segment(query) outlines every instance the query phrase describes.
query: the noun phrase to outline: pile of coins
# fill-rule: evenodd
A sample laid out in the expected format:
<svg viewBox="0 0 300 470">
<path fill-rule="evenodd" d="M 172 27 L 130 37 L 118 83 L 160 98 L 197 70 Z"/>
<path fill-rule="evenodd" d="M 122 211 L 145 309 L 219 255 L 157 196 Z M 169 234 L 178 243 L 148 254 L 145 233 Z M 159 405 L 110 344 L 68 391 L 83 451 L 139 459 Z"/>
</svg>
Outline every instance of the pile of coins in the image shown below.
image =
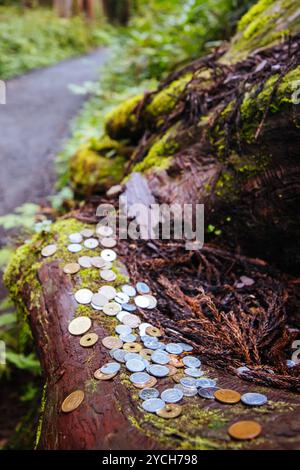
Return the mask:
<svg viewBox="0 0 300 470">
<path fill-rule="evenodd" d="M 163 341 L 163 331 L 150 323 L 143 322 L 138 314 L 139 309 L 156 309 L 157 300 L 147 283 L 138 281 L 135 285 L 125 284 L 117 289 L 109 284 L 103 284 L 103 281 L 112 282 L 117 278 L 112 268 L 118 254 L 112 249 L 117 243 L 111 228 L 106 226 L 99 226 L 95 232 L 87 228 L 78 233 L 70 233 L 67 249 L 76 254 L 85 248 L 94 250 L 101 245 L 100 255 L 94 256 L 80 256 L 77 261 L 64 265 L 65 274 L 75 274 L 82 268 L 99 268 L 99 280 L 102 284 L 96 293 L 86 288 L 78 289 L 73 296 L 78 304 L 87 305 L 107 316 L 114 316 L 118 321 L 114 335 L 102 338 L 102 344 L 109 352 L 110 360 L 94 372 L 94 378 L 101 381 L 112 380 L 122 369 L 128 372 L 130 381 L 139 391 L 142 409 L 166 419 L 178 417 L 182 412 L 181 402 L 186 398 L 198 396 L 206 400 L 216 400 L 221 403 L 232 405 L 241 402 L 248 406 L 260 406 L 267 403 L 267 397 L 259 393 L 247 393 L 240 395 L 237 391 L 219 388 L 216 379 L 205 377 L 200 358 L 192 354 L 193 347 L 187 343 Z M 71 335 L 80 336 L 80 345 L 85 348 L 93 346 L 99 339 L 97 333 L 91 332 L 92 322 L 88 316 L 78 316 L 69 323 L 68 330 Z M 254 421 L 241 421 L 232 425 L 228 430 L 229 435 L 237 439 L 252 439 L 261 433 L 260 425 Z M 84 398 L 84 392 L 78 390 L 67 396 L 62 405 L 62 411 L 69 412 L 78 407 Z M 42 248 L 42 256 L 52 256 L 56 251 L 56 245 L 52 244 Z M 162 392 L 156 386 L 161 379 L 173 380 Z"/>
</svg>

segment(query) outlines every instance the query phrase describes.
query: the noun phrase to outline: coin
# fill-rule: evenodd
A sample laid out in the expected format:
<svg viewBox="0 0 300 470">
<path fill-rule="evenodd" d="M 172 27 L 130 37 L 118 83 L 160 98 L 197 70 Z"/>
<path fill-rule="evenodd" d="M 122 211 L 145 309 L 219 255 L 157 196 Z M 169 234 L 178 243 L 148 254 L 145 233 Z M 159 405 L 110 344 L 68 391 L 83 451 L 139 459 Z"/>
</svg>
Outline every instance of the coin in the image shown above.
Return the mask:
<svg viewBox="0 0 300 470">
<path fill-rule="evenodd" d="M 123 192 L 123 187 L 120 185 L 115 185 L 113 186 L 112 186 L 107 190 L 106 195 L 107 197 L 112 198 L 117 196 L 121 193 Z"/>
<path fill-rule="evenodd" d="M 100 369 L 99 369 L 94 372 L 94 378 L 98 380 L 105 380 L 103 381 L 109 380 L 113 378 L 117 375 L 117 372 L 116 372 L 112 374 L 108 374 L 102 373 Z"/>
<path fill-rule="evenodd" d="M 116 290 L 113 286 L 105 285 L 100 288 L 98 292 L 104 296 L 109 300 L 113 300 L 116 295 Z"/>
<path fill-rule="evenodd" d="M 112 270 L 113 264 L 113 263 L 109 261 L 104 261 L 103 259 L 104 264 L 102 269 L 105 270 Z"/>
<path fill-rule="evenodd" d="M 201 366 L 201 362 L 197 357 L 191 356 L 184 356 L 182 360 L 185 366 L 192 368 L 197 368 Z"/>
<path fill-rule="evenodd" d="M 125 334 L 127 335 L 122 334 L 120 335 L 120 339 L 125 343 L 131 343 L 136 342 L 137 338 L 137 335 L 131 333 L 129 334 Z"/>
<path fill-rule="evenodd" d="M 196 383 L 197 383 L 196 379 L 192 377 L 183 377 L 180 379 L 180 383 L 185 387 L 188 387 L 193 388 L 197 387 Z"/>
<path fill-rule="evenodd" d="M 218 388 L 214 387 L 209 387 L 205 388 L 198 388 L 198 395 L 203 398 L 208 399 L 215 399 L 215 397 L 214 395 L 217 390 L 218 392 Z"/>
<path fill-rule="evenodd" d="M 151 324 L 147 323 L 141 323 L 139 326 L 139 330 L 140 336 L 144 336 L 146 332 L 147 327 L 152 326 Z"/>
<path fill-rule="evenodd" d="M 197 395 L 197 388 L 187 387 L 184 386 L 180 383 L 174 385 L 174 388 L 179 390 L 182 392 L 183 396 L 192 397 L 196 395 Z"/>
<path fill-rule="evenodd" d="M 166 367 L 168 367 L 169 371 L 168 376 L 173 377 L 176 373 L 177 375 L 177 370 L 174 366 L 167 364 L 166 363 Z"/>
<path fill-rule="evenodd" d="M 182 360 L 177 357 L 173 355 L 169 355 L 170 363 L 172 365 L 177 368 L 183 367 L 183 363 Z"/>
<path fill-rule="evenodd" d="M 176 354 L 174 355 L 181 354 L 183 351 L 182 347 L 178 344 L 174 343 L 170 343 L 166 345 L 166 351 L 170 353 L 171 354 Z"/>
<path fill-rule="evenodd" d="M 151 398 L 146 400 L 142 403 L 142 405 L 143 409 L 148 412 L 154 413 L 161 409 L 165 407 L 165 402 L 162 400 L 158 398 Z"/>
<path fill-rule="evenodd" d="M 77 273 L 80 269 L 80 265 L 77 263 L 69 263 L 65 265 L 63 269 L 64 273 L 69 274 L 73 274 Z"/>
<path fill-rule="evenodd" d="M 102 309 L 103 308 L 98 306 L 94 304 L 93 303 L 92 301 L 91 304 L 90 304 L 93 309 L 97 311 L 101 311 Z"/>
<path fill-rule="evenodd" d="M 103 311 L 106 315 L 110 316 L 114 316 L 118 314 L 121 310 L 121 306 L 118 303 L 114 302 L 108 302 L 110 303 L 106 303 L 103 307 Z"/>
<path fill-rule="evenodd" d="M 138 282 L 136 285 L 136 289 L 139 294 L 148 294 L 150 292 L 150 288 L 149 287 L 146 283 L 142 282 Z"/>
<path fill-rule="evenodd" d="M 96 257 L 91 257 L 91 262 L 92 266 L 93 266 L 99 269 L 104 269 L 105 263 L 105 261 L 99 256 L 94 256 Z"/>
<path fill-rule="evenodd" d="M 117 243 L 116 239 L 115 239 L 111 237 L 105 237 L 100 239 L 100 244 L 105 248 L 111 248 L 115 247 Z"/>
<path fill-rule="evenodd" d="M 143 372 L 141 371 L 145 370 L 145 365 L 142 360 L 134 359 L 127 361 L 126 364 L 125 363 L 127 369 L 131 372 Z"/>
<path fill-rule="evenodd" d="M 149 374 L 145 372 L 134 372 L 136 373 L 131 374 L 129 378 L 132 383 L 137 384 L 143 384 L 149 381 L 150 377 L 151 378 Z"/>
<path fill-rule="evenodd" d="M 42 249 L 41 253 L 43 257 L 48 257 L 54 255 L 57 250 L 57 245 L 55 244 L 51 244 L 46 246 Z"/>
<path fill-rule="evenodd" d="M 136 294 L 136 290 L 133 286 L 126 284 L 121 287 L 121 290 L 130 297 L 134 297 Z"/>
<path fill-rule="evenodd" d="M 215 387 L 216 385 L 216 380 L 204 378 L 196 380 L 196 387 L 199 388 L 208 388 Z"/>
<path fill-rule="evenodd" d="M 88 238 L 86 239 L 85 239 L 84 243 L 83 243 L 85 247 L 85 248 L 90 249 L 96 249 L 94 248 L 98 247 L 99 243 L 97 239 L 93 238 Z"/>
<path fill-rule="evenodd" d="M 115 328 L 116 333 L 118 333 L 120 335 L 127 335 L 131 333 L 132 332 L 132 328 L 130 326 L 126 325 L 117 325 Z"/>
<path fill-rule="evenodd" d="M 136 306 L 132 304 L 127 303 L 129 304 L 124 304 L 123 303 L 122 308 L 125 310 L 129 312 L 132 312 L 136 310 Z"/>
<path fill-rule="evenodd" d="M 73 411 L 78 408 L 84 399 L 84 392 L 80 390 L 75 390 L 77 391 L 74 391 L 66 397 L 62 403 L 61 408 L 64 413 L 68 413 Z"/>
<path fill-rule="evenodd" d="M 123 342 L 118 338 L 113 336 L 109 336 L 102 339 L 102 343 L 107 349 L 122 348 L 123 344 Z"/>
<path fill-rule="evenodd" d="M 79 233 L 73 233 L 69 235 L 69 238 L 68 236 L 70 242 L 73 243 L 77 244 L 81 243 L 83 238 L 81 234 Z"/>
<path fill-rule="evenodd" d="M 95 230 L 86 228 L 84 229 L 80 232 L 83 237 L 86 238 L 90 238 L 94 235 L 94 231 Z"/>
<path fill-rule="evenodd" d="M 169 403 L 165 405 L 165 407 L 155 412 L 160 417 L 167 419 L 172 419 L 177 417 L 181 414 L 182 410 L 182 408 L 180 405 L 172 403 Z"/>
<path fill-rule="evenodd" d="M 127 314 L 128 316 L 128 312 L 121 310 L 117 315 L 116 317 L 121 323 L 123 319 Z"/>
<path fill-rule="evenodd" d="M 125 351 L 121 349 L 114 349 L 112 353 L 112 357 L 117 361 L 123 363 L 125 363 L 125 357 L 126 351 Z"/>
<path fill-rule="evenodd" d="M 182 348 L 184 352 L 191 352 L 193 349 L 194 348 L 190 345 L 186 343 L 178 343 Z"/>
<path fill-rule="evenodd" d="M 68 330 L 70 334 L 75 335 L 81 335 L 87 332 L 90 328 L 92 324 L 92 322 L 90 318 L 86 316 L 80 316 L 72 320 L 68 326 Z"/>
<path fill-rule="evenodd" d="M 249 406 L 260 406 L 266 404 L 268 400 L 267 396 L 264 395 L 259 393 L 246 393 L 241 396 L 241 401 L 245 404 Z"/>
<path fill-rule="evenodd" d="M 93 292 L 88 289 L 79 289 L 74 295 L 76 301 L 80 304 L 89 304 L 91 301 L 93 296 Z"/>
<path fill-rule="evenodd" d="M 203 371 L 197 368 L 186 368 L 185 370 L 185 374 L 192 377 L 200 377 L 205 374 L 204 373 Z"/>
<path fill-rule="evenodd" d="M 87 256 L 82 256 L 78 258 L 78 262 L 81 267 L 86 268 L 90 268 L 92 265 L 91 261 L 91 257 Z"/>
<path fill-rule="evenodd" d="M 162 332 L 159 328 L 152 326 L 148 326 L 145 330 L 146 334 L 147 334 L 154 337 L 160 337 L 162 336 Z"/>
<path fill-rule="evenodd" d="M 149 373 L 152 375 L 156 377 L 164 377 L 168 375 L 169 371 L 170 370 L 166 367 L 167 366 L 156 364 L 149 366 Z"/>
<path fill-rule="evenodd" d="M 122 323 L 131 327 L 133 328 L 137 328 L 141 321 L 139 317 L 136 315 L 132 314 L 128 314 L 124 316 L 122 320 Z"/>
<path fill-rule="evenodd" d="M 261 434 L 262 429 L 260 424 L 254 421 L 240 421 L 231 425 L 228 429 L 228 434 L 235 439 L 242 440 L 248 440 L 253 439 L 257 437 Z"/>
<path fill-rule="evenodd" d="M 80 345 L 83 347 L 90 347 L 94 345 L 98 340 L 98 335 L 94 333 L 86 333 L 80 340 Z"/>
<path fill-rule="evenodd" d="M 91 301 L 91 303 L 98 307 L 102 307 L 108 303 L 108 299 L 106 297 L 99 293 L 95 293 L 97 294 L 93 294 Z"/>
<path fill-rule="evenodd" d="M 144 359 L 148 360 L 151 360 L 152 355 L 153 351 L 152 350 L 143 348 L 140 352 L 140 357 L 141 355 Z"/>
<path fill-rule="evenodd" d="M 241 374 L 245 374 L 251 371 L 250 370 L 247 366 L 242 366 L 236 369 L 236 371 L 237 373 L 243 375 Z"/>
<path fill-rule="evenodd" d="M 111 227 L 103 225 L 99 225 L 98 227 L 97 225 L 96 231 L 97 235 L 101 237 L 109 237 L 113 235 L 114 231 Z"/>
<path fill-rule="evenodd" d="M 155 386 L 157 383 L 157 379 L 154 377 L 150 377 L 150 379 L 145 382 L 141 383 L 134 383 L 133 385 L 137 388 L 141 389 L 155 387 Z"/>
<path fill-rule="evenodd" d="M 239 402 L 241 398 L 241 395 L 237 392 L 233 390 L 229 389 L 218 389 L 214 394 L 215 398 L 219 401 L 223 403 L 230 404 L 234 404 Z"/>
<path fill-rule="evenodd" d="M 126 294 L 122 292 L 118 292 L 115 297 L 115 301 L 121 304 L 127 303 L 129 300 L 129 296 Z"/>
<path fill-rule="evenodd" d="M 111 262 L 115 260 L 117 256 L 115 251 L 110 249 L 105 249 L 101 251 L 101 257 L 102 257 L 104 261 L 109 261 Z"/>
<path fill-rule="evenodd" d="M 286 362 L 286 364 L 288 368 L 292 368 L 296 366 L 296 362 L 290 359 L 287 359 Z"/>
<path fill-rule="evenodd" d="M 182 399 L 183 397 L 183 391 L 177 388 L 172 388 L 164 390 L 161 394 L 161 399 L 166 403 L 176 403 Z"/>
<path fill-rule="evenodd" d="M 111 362 L 104 364 L 100 369 L 100 370 L 102 373 L 110 375 L 110 374 L 114 374 L 120 370 L 120 364 L 115 362 Z"/>
<path fill-rule="evenodd" d="M 142 360 L 141 356 L 137 353 L 136 352 L 132 352 L 124 351 L 125 353 L 125 362 L 126 362 L 132 359 Z"/>
<path fill-rule="evenodd" d="M 149 305 L 149 301 L 147 297 L 142 295 L 139 295 L 134 298 L 134 301 L 137 307 L 142 308 L 147 308 Z"/>
<path fill-rule="evenodd" d="M 129 352 L 137 352 L 141 351 L 142 347 L 143 346 L 139 343 L 133 342 L 128 342 L 123 345 L 123 349 Z"/>
<path fill-rule="evenodd" d="M 170 360 L 168 355 L 165 352 L 157 350 L 155 351 L 154 351 L 151 357 L 151 360 L 155 363 L 163 365 L 168 364 Z"/>
<path fill-rule="evenodd" d="M 159 396 L 159 392 L 157 389 L 153 388 L 144 388 L 139 392 L 139 396 L 142 400 L 146 400 L 152 398 L 158 398 Z"/>
<path fill-rule="evenodd" d="M 69 252 L 76 253 L 82 250 L 82 246 L 79 244 L 73 243 L 75 244 L 69 244 L 67 248 Z"/>
<path fill-rule="evenodd" d="M 113 271 L 109 269 L 105 269 L 100 271 L 100 276 L 103 280 L 108 281 L 113 281 L 115 280 L 117 276 L 116 275 Z"/>
<path fill-rule="evenodd" d="M 147 308 L 148 309 L 152 309 L 156 308 L 157 304 L 157 299 L 152 295 L 147 295 L 149 294 L 143 296 L 148 300 L 149 304 Z"/>
</svg>

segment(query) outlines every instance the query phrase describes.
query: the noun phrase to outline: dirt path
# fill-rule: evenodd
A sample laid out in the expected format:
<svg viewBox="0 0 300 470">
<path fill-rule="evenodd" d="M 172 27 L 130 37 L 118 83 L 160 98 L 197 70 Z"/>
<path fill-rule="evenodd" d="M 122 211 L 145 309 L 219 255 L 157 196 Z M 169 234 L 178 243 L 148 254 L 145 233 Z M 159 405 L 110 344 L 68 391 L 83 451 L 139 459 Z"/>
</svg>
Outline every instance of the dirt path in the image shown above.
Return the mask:
<svg viewBox="0 0 300 470">
<path fill-rule="evenodd" d="M 79 110 L 83 103 L 85 97 L 81 95 L 75 95 L 68 88 L 69 83 L 80 85 L 89 80 L 96 80 L 99 68 L 105 62 L 105 49 L 99 49 L 87 55 L 78 58 L 74 58 L 44 69 L 34 71 L 7 82 L 7 105 L 0 105 L 0 215 L 11 212 L 14 208 L 26 202 L 41 202 L 45 196 L 50 194 L 55 177 L 53 166 L 53 160 L 63 141 L 67 137 L 70 121 Z"/>
</svg>

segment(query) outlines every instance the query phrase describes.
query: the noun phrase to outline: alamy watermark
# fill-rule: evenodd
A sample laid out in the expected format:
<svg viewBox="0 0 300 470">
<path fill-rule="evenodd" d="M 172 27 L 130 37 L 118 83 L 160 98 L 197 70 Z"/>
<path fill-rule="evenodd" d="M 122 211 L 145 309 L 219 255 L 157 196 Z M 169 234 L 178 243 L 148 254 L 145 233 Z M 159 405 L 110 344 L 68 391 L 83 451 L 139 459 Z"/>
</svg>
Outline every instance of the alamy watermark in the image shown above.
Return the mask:
<svg viewBox="0 0 300 470">
<path fill-rule="evenodd" d="M 0 106 L 1 104 L 5 105 L 6 103 L 6 85 L 4 81 L 0 80 Z"/>
<path fill-rule="evenodd" d="M 4 341 L 0 340 L 0 365 L 5 365 L 6 363 L 6 345 Z"/>
<path fill-rule="evenodd" d="M 300 104 L 300 80 L 296 80 L 292 82 L 292 87 L 293 91 L 292 95 L 291 100 L 294 105 L 296 105 Z"/>
</svg>

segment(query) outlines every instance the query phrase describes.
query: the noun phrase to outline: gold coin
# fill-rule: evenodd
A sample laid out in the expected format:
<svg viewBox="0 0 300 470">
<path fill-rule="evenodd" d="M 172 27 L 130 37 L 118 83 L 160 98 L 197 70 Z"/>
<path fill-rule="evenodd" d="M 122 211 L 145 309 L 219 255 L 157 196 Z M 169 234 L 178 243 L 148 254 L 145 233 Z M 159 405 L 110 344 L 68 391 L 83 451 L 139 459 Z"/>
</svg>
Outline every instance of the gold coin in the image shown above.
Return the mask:
<svg viewBox="0 0 300 470">
<path fill-rule="evenodd" d="M 149 380 L 143 383 L 133 383 L 134 386 L 139 389 L 150 388 L 154 387 L 157 383 L 157 379 L 155 377 L 151 377 Z"/>
<path fill-rule="evenodd" d="M 168 376 L 172 376 L 177 375 L 177 371 L 178 372 L 176 367 L 172 366 L 173 365 L 166 364 L 166 366 L 169 370 Z"/>
<path fill-rule="evenodd" d="M 158 416 L 166 419 L 170 419 L 178 417 L 181 413 L 182 412 L 182 408 L 181 406 L 176 404 L 170 403 L 171 404 L 166 404 L 165 407 L 157 411 L 156 413 Z"/>
<path fill-rule="evenodd" d="M 99 369 L 94 372 L 94 377 L 95 379 L 104 381 L 109 380 L 113 378 L 117 375 L 118 372 L 116 372 L 112 374 L 106 374 L 102 373 L 100 369 Z"/>
<path fill-rule="evenodd" d="M 140 352 L 142 349 L 142 345 L 140 343 L 132 342 L 128 342 L 123 345 L 123 349 L 129 352 Z"/>
<path fill-rule="evenodd" d="M 241 397 L 241 395 L 237 392 L 233 390 L 229 389 L 219 389 L 214 393 L 214 397 L 219 401 L 223 403 L 230 404 L 234 404 L 239 402 Z"/>
<path fill-rule="evenodd" d="M 80 340 L 80 345 L 84 347 L 90 347 L 94 345 L 98 340 L 98 335 L 95 333 L 86 333 Z"/>
<path fill-rule="evenodd" d="M 118 338 L 113 336 L 109 336 L 102 339 L 102 344 L 108 349 L 118 349 L 122 348 L 123 344 L 123 342 Z"/>
<path fill-rule="evenodd" d="M 143 348 L 145 349 L 141 349 L 140 354 L 144 359 L 150 360 L 153 353 L 153 350 L 147 349 Z"/>
<path fill-rule="evenodd" d="M 84 392 L 80 390 L 76 390 L 67 396 L 62 403 L 61 408 L 64 413 L 68 413 L 73 411 L 80 406 L 80 405 L 84 399 Z"/>
<path fill-rule="evenodd" d="M 162 336 L 162 332 L 159 328 L 152 326 L 148 326 L 145 331 L 146 333 L 147 334 L 154 337 L 160 337 Z"/>
<path fill-rule="evenodd" d="M 240 421 L 231 425 L 228 429 L 228 433 L 232 438 L 240 440 L 246 440 L 253 439 L 260 435 L 262 430 L 261 425 L 258 423 L 254 421 Z"/>
<path fill-rule="evenodd" d="M 174 355 L 170 354 L 168 355 L 170 360 L 169 363 L 169 364 L 177 368 L 180 368 L 184 366 L 184 364 L 181 359 Z"/>
<path fill-rule="evenodd" d="M 69 274 L 73 274 L 77 273 L 80 269 L 80 265 L 77 263 L 69 263 L 65 265 L 63 269 L 64 273 Z"/>
</svg>

